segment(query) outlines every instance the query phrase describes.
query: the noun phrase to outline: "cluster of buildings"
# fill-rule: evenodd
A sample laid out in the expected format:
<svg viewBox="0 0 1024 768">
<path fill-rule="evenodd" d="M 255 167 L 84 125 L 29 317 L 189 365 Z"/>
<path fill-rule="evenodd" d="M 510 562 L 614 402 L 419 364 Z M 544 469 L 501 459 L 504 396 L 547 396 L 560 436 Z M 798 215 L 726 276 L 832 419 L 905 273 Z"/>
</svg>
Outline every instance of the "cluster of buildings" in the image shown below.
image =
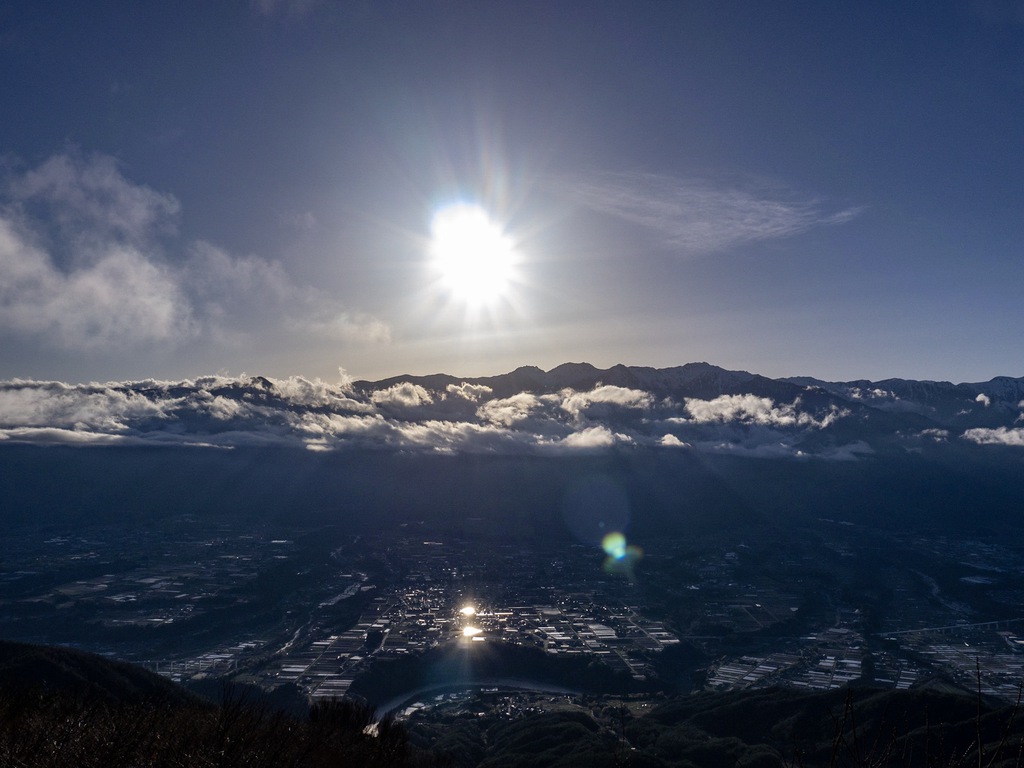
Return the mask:
<svg viewBox="0 0 1024 768">
<path fill-rule="evenodd" d="M 561 581 L 538 580 L 534 555 L 520 547 L 498 547 L 498 551 L 483 552 L 466 542 L 447 543 L 409 539 L 390 543 L 386 553 L 395 580 L 378 588 L 353 627 L 344 631 L 314 621 L 303 641 L 255 671 L 247 679 L 269 688 L 287 681 L 298 685 L 312 698 L 342 695 L 371 659 L 419 654 L 443 643 L 505 643 L 539 648 L 554 656 L 591 656 L 611 669 L 644 681 L 651 673 L 649 655 L 681 642 L 663 623 L 646 618 L 635 603 L 622 600 L 634 591 L 631 585 L 601 571 L 599 557 L 591 572 L 579 581 L 568 581 L 570 575 L 588 571 L 571 560 L 574 552 L 546 563 L 563 577 Z M 489 581 L 492 557 L 505 564 L 504 579 Z M 374 585 L 361 584 L 362 591 Z"/>
<path fill-rule="evenodd" d="M 710 660 L 704 686 L 717 691 L 781 684 L 820 691 L 862 680 L 902 690 L 938 672 L 995 696 L 1015 700 L 1024 677 L 1024 621 L 1010 615 L 1024 600 L 1024 554 L 1008 545 L 914 534 L 886 534 L 824 519 L 808 545 L 790 540 L 751 547 L 722 539 L 659 541 L 639 569 L 609 569 L 602 549 L 567 542 L 523 543 L 462 539 L 437 541 L 405 529 L 369 537 L 345 536 L 325 560 L 323 547 L 314 552 L 299 529 L 289 538 L 227 522 L 202 522 L 185 516 L 146 528 L 112 527 L 74 536 L 21 531 L 8 536 L 0 563 L 0 616 L 8 639 L 73 644 L 142 662 L 178 680 L 232 674 L 270 688 L 290 682 L 312 698 L 342 696 L 374 659 L 420 654 L 445 643 L 507 643 L 537 648 L 553 656 L 586 657 L 639 681 L 652 677 L 656 655 L 682 642 L 700 649 Z M 257 605 L 269 573 L 296 576 L 296 586 L 281 587 L 282 616 L 247 625 L 247 606 Z M 157 645 L 145 638 L 171 637 L 178 627 L 210 626 L 210 640 Z M 809 594 L 818 600 L 815 626 L 790 632 Z M 739 637 L 752 639 L 740 652 L 728 653 Z M 228 627 L 220 619 L 226 611 L 238 620 Z M 1010 618 L 978 623 L 992 613 Z"/>
</svg>

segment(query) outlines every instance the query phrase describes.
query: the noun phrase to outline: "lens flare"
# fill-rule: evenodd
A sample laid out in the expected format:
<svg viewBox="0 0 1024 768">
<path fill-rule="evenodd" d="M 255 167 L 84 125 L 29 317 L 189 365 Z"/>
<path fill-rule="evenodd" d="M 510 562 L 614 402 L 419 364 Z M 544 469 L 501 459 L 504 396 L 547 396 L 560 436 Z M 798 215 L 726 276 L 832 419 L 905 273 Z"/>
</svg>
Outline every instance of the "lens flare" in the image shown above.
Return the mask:
<svg viewBox="0 0 1024 768">
<path fill-rule="evenodd" d="M 611 557 L 617 560 L 621 560 L 626 556 L 627 548 L 627 544 L 625 536 L 621 533 L 617 532 L 608 533 L 603 539 L 602 546 L 605 552 Z"/>
<path fill-rule="evenodd" d="M 634 566 L 643 556 L 643 552 L 638 546 L 628 545 L 626 537 L 621 532 L 615 531 L 603 536 L 602 547 L 607 555 L 603 567 L 606 572 L 623 574 L 632 581 L 635 577 Z"/>
</svg>

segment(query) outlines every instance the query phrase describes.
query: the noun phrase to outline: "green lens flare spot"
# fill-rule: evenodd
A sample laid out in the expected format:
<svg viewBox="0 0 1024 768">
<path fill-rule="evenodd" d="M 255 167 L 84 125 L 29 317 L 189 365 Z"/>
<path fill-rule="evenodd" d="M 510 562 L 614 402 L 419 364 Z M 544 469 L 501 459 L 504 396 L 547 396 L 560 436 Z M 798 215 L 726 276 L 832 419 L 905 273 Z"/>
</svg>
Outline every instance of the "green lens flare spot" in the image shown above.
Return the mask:
<svg viewBox="0 0 1024 768">
<path fill-rule="evenodd" d="M 613 532 L 604 536 L 602 546 L 605 552 L 612 558 L 620 560 L 626 556 L 627 550 L 627 544 L 625 536 L 621 533 L 617 532 Z"/>
</svg>

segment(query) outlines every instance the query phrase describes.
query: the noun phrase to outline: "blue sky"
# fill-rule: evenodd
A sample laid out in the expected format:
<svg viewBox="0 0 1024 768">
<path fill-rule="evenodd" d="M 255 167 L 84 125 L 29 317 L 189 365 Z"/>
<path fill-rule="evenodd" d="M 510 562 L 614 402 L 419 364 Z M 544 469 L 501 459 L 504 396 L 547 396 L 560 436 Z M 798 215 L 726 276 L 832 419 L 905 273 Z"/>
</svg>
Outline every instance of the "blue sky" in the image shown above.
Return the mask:
<svg viewBox="0 0 1024 768">
<path fill-rule="evenodd" d="M 700 360 L 775 376 L 807 374 L 826 379 L 906 377 L 975 381 L 1022 373 L 1024 304 L 1024 6 L 1014 2 L 601 3 L 339 2 L 313 1 L 181 2 L 0 2 L 0 376 L 71 381 L 192 377 L 209 372 L 338 378 L 339 367 L 360 378 L 443 371 L 468 377 L 569 361 L 665 366 Z M 516 251 L 515 275 L 482 304 L 439 280 L 431 242 L 433 215 L 456 201 L 481 205 Z"/>
</svg>

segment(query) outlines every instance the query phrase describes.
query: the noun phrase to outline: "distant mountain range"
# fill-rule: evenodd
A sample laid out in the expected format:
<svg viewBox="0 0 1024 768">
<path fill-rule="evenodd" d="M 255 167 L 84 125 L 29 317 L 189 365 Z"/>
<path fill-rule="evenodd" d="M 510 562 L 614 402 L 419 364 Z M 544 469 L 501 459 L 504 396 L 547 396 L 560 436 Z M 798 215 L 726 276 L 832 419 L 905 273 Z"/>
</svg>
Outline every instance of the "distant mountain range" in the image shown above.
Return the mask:
<svg viewBox="0 0 1024 768">
<path fill-rule="evenodd" d="M 885 449 L 915 450 L 944 443 L 1024 447 L 1024 378 L 998 377 L 987 382 L 961 383 L 903 380 L 829 382 L 807 377 L 773 379 L 744 371 L 731 371 L 703 362 L 662 369 L 618 365 L 604 370 L 585 363 L 566 363 L 548 371 L 528 366 L 497 376 L 470 378 L 441 374 L 328 384 L 319 380 L 213 376 L 177 382 L 147 381 L 79 385 L 21 380 L 0 382 L 0 441 L 55 444 L 170 444 L 200 446 L 292 446 L 315 450 L 358 448 L 411 451 L 551 454 L 633 448 L 685 449 L 759 457 L 851 459 Z"/>
<path fill-rule="evenodd" d="M 408 381 L 439 393 L 464 382 L 491 387 L 494 397 L 508 397 L 522 391 L 551 395 L 567 388 L 579 391 L 590 390 L 602 385 L 641 390 L 660 398 L 674 398 L 679 401 L 692 398 L 710 400 L 723 395 L 751 394 L 783 402 L 812 398 L 822 404 L 822 393 L 837 398 L 831 402 L 849 407 L 866 406 L 885 411 L 917 413 L 944 426 L 993 426 L 1024 423 L 1024 378 L 1000 376 L 987 382 L 954 384 L 946 381 L 921 381 L 895 378 L 878 381 L 863 380 L 830 382 L 810 377 L 789 377 L 773 379 L 745 371 L 728 370 L 705 362 L 696 362 L 663 369 L 620 365 L 602 370 L 587 363 L 566 363 L 547 371 L 527 365 L 504 375 L 474 378 L 461 378 L 443 374 L 424 376 L 405 375 L 374 382 L 358 381 L 353 385 L 360 391 L 371 394 Z"/>
</svg>

